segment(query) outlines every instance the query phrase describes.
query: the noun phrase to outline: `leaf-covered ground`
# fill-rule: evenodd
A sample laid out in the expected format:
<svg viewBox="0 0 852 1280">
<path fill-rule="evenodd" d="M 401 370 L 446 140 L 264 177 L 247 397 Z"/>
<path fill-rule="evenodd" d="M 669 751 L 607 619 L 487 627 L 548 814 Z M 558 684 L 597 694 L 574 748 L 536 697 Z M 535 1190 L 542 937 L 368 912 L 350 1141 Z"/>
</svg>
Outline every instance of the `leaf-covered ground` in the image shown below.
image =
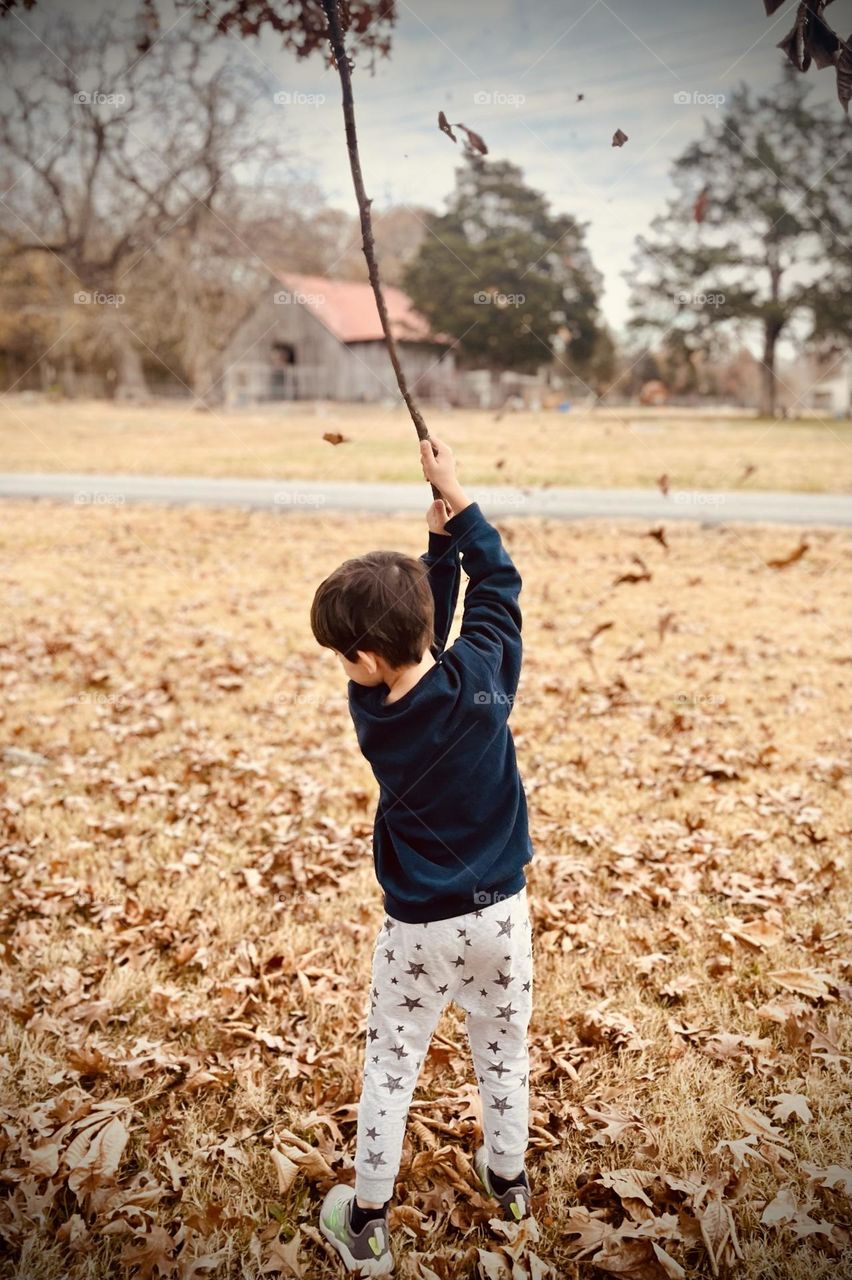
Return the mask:
<svg viewBox="0 0 852 1280">
<path fill-rule="evenodd" d="M 771 421 L 710 410 L 602 408 L 589 412 L 576 405 L 571 412 L 509 412 L 500 418 L 493 411 L 429 409 L 430 429 L 453 442 L 466 483 L 595 487 L 654 487 L 665 474 L 673 489 L 770 490 L 849 492 L 852 487 L 852 422 L 809 417 L 800 421 Z M 412 481 L 412 431 L 404 407 L 294 402 L 234 411 L 198 412 L 189 401 L 158 401 L 143 405 L 97 401 L 56 401 L 29 394 L 4 396 L 0 408 L 0 454 L 3 471 L 98 472 L 352 481 Z M 336 447 L 323 438 L 345 437 Z"/>
<path fill-rule="evenodd" d="M 375 786 L 354 742 L 337 661 L 314 648 L 305 616 L 316 581 L 346 556 L 382 544 L 419 552 L 424 542 L 417 521 L 6 504 L 0 512 L 2 718 L 0 722 L 0 988 L 0 1231 L 3 1275 L 34 1280 L 338 1275 L 314 1229 L 320 1197 L 333 1180 L 350 1180 L 371 946 L 383 913 L 369 852 Z M 500 1229 L 471 1179 L 479 1109 L 460 1016 L 446 1013 L 418 1084 L 391 1221 L 400 1277 L 530 1279 L 586 1275 L 828 1278 L 852 1274 L 852 1069 L 849 859 L 849 535 L 798 530 L 677 525 L 652 537 L 643 525 L 501 523 L 525 579 L 526 667 L 513 719 L 538 850 L 529 875 L 538 983 L 532 1034 L 534 1108 L 530 1159 L 539 1234 Z"/>
</svg>

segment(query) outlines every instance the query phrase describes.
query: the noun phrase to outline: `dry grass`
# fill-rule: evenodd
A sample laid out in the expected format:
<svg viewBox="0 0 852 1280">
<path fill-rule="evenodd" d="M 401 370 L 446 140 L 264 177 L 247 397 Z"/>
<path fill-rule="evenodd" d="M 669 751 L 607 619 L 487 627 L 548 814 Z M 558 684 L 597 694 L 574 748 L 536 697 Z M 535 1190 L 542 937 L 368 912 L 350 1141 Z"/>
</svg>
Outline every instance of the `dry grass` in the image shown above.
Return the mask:
<svg viewBox="0 0 852 1280">
<path fill-rule="evenodd" d="M 427 416 L 435 435 L 446 434 L 464 460 L 464 477 L 469 483 L 606 487 L 653 487 L 665 472 L 674 488 L 842 491 L 852 489 L 852 423 L 815 420 L 788 423 L 668 410 L 631 409 L 507 414 L 498 423 L 491 412 L 431 410 Z M 9 396 L 0 403 L 0 454 L 2 470 L 106 472 L 389 481 L 411 480 L 413 430 L 404 410 L 377 406 L 294 404 L 248 411 L 199 413 L 184 401 L 135 407 L 98 402 L 65 402 Z M 343 432 L 351 441 L 336 448 L 321 440 L 324 432 Z"/>
<path fill-rule="evenodd" d="M 335 659 L 314 649 L 305 620 L 316 580 L 353 551 L 386 544 L 417 552 L 422 536 L 416 521 L 7 505 L 0 521 L 3 705 L 0 762 L 0 955 L 4 960 L 1 1065 L 8 1097 L 0 1119 L 0 1228 L 9 1248 L 3 1274 L 23 1280 L 101 1280 L 119 1274 L 193 1276 L 252 1277 L 301 1223 L 302 1275 L 317 1280 L 337 1273 L 307 1234 L 328 1178 L 310 1167 L 280 1192 L 269 1151 L 295 1133 L 349 1181 L 362 1043 L 359 1033 L 374 934 L 383 916 L 368 849 L 375 784 L 356 748 Z M 602 1209 L 607 1223 L 649 1221 L 648 1233 L 694 1276 L 713 1274 L 697 1228 L 702 1202 L 666 1183 L 671 1175 L 721 1187 L 743 1246 L 736 1277 L 813 1280 L 849 1274 L 848 1198 L 811 1178 L 804 1165 L 851 1164 L 848 845 L 848 534 L 814 530 L 807 553 L 784 571 L 766 566 L 797 544 L 798 531 L 678 525 L 667 552 L 638 525 L 502 523 L 525 580 L 526 667 L 513 720 L 538 849 L 530 876 L 537 968 L 533 1040 L 534 1137 L 530 1157 L 543 1239 L 534 1248 L 560 1278 L 591 1272 L 575 1261 L 577 1208 Z M 477 1275 L 475 1246 L 496 1249 L 487 1207 L 463 1179 L 477 1136 L 461 1020 L 449 1010 L 417 1090 L 425 1128 L 407 1139 L 395 1232 L 399 1276 L 420 1277 L 419 1258 L 444 1280 Z M 52 1179 L 31 1173 L 33 1154 L 78 1102 L 125 1097 L 130 1140 L 114 1173 L 75 1193 L 62 1166 Z M 770 1117 L 780 1092 L 805 1095 L 814 1118 L 776 1122 L 777 1136 L 741 1159 L 718 1143 L 746 1136 L 743 1107 Z M 786 1184 L 820 1227 L 760 1223 L 766 1203 Z M 640 1168 L 654 1209 L 605 1189 L 599 1171 Z M 653 572 L 651 582 L 612 586 L 636 552 Z M 783 971 L 822 974 L 812 995 L 789 991 Z M 590 1110 L 624 1116 L 607 1138 Z M 458 1161 L 430 1148 L 451 1142 L 440 1123 L 454 1126 Z M 43 754 L 47 764 L 8 754 L 8 748 Z M 149 1259 L 156 1238 L 163 1246 L 160 1272 Z"/>
</svg>

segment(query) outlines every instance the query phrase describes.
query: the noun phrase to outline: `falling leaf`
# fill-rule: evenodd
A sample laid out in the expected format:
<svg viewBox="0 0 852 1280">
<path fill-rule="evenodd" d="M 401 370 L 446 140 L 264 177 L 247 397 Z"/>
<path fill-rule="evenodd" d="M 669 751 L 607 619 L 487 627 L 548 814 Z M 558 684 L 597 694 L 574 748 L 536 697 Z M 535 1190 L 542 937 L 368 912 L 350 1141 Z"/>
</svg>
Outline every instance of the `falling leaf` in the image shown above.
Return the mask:
<svg viewBox="0 0 852 1280">
<path fill-rule="evenodd" d="M 658 636 L 660 644 L 662 644 L 675 619 L 675 614 L 671 611 L 665 611 L 658 616 L 657 625 Z"/>
<path fill-rule="evenodd" d="M 339 432 L 327 432 L 323 434 L 322 439 L 334 446 L 336 446 L 346 442 L 350 442 L 351 438 Z"/>
<path fill-rule="evenodd" d="M 488 154 L 488 148 L 482 137 L 476 132 L 459 122 L 454 126 L 460 129 L 465 133 L 467 149 L 472 152 L 477 153 L 484 156 Z"/>
<path fill-rule="evenodd" d="M 668 495 L 670 489 L 669 478 L 667 474 L 664 473 L 657 478 L 657 485 L 664 497 Z"/>
<path fill-rule="evenodd" d="M 792 551 L 786 555 L 781 557 L 767 560 L 766 562 L 769 567 L 776 569 L 782 569 L 796 563 L 805 555 L 809 548 L 809 544 L 806 539 L 802 538 L 798 546 Z"/>
<path fill-rule="evenodd" d="M 616 578 L 613 583 L 613 587 L 623 583 L 634 584 L 652 580 L 652 575 L 642 558 L 634 553 L 631 558 L 634 563 L 638 566 L 638 570 L 627 570 Z"/>
<path fill-rule="evenodd" d="M 621 147 L 629 140 L 627 135 L 619 128 L 615 132 L 613 136 L 612 143 L 612 147 Z"/>
<path fill-rule="evenodd" d="M 453 142 L 456 142 L 457 140 L 443 110 L 440 110 L 438 116 L 438 123 L 439 129 L 450 137 Z"/>
<path fill-rule="evenodd" d="M 440 129 L 455 142 L 457 141 L 452 128 L 459 129 L 465 134 L 465 150 L 470 155 L 488 155 L 488 148 L 483 138 L 476 132 L 460 122 L 456 122 L 451 126 L 443 111 L 439 111 L 438 124 Z"/>
<path fill-rule="evenodd" d="M 705 219 L 709 203 L 710 188 L 705 185 L 696 198 L 693 209 L 693 218 L 696 223 L 701 224 Z"/>
<path fill-rule="evenodd" d="M 848 114 L 849 103 L 852 98 L 852 33 L 844 43 L 836 62 L 837 90 L 839 101 Z"/>
</svg>

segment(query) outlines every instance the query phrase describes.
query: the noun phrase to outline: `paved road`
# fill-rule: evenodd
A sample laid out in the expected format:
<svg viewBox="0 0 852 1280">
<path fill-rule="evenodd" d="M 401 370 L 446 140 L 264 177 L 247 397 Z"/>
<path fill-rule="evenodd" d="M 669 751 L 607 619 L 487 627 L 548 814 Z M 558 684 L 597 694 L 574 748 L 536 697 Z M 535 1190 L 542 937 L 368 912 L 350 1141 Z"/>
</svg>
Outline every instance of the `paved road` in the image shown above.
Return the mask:
<svg viewBox="0 0 852 1280">
<path fill-rule="evenodd" d="M 348 483 L 128 475 L 46 474 L 0 473 L 0 498 L 48 499 L 86 505 L 117 505 L 134 502 L 162 505 L 194 505 L 287 511 L 380 513 L 423 512 L 429 501 L 426 484 Z M 557 488 L 535 489 L 472 485 L 469 492 L 490 516 L 531 516 L 564 519 L 600 518 L 666 521 L 682 519 L 713 523 L 748 521 L 809 525 L 852 525 L 852 502 L 848 496 L 799 493 L 677 490 L 664 497 L 658 490 Z"/>
</svg>

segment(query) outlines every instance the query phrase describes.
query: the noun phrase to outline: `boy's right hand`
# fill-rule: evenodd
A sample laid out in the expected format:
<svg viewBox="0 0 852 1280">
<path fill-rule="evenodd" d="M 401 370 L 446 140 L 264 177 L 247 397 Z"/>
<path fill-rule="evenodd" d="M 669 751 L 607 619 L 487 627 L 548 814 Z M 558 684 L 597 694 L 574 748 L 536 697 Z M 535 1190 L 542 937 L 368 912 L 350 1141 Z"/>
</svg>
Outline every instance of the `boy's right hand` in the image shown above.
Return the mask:
<svg viewBox="0 0 852 1280">
<path fill-rule="evenodd" d="M 437 488 L 455 514 L 469 504 L 469 500 L 459 485 L 456 475 L 455 460 L 451 449 L 446 443 L 433 436 L 420 442 L 420 455 L 423 472 L 426 479 Z"/>
</svg>

